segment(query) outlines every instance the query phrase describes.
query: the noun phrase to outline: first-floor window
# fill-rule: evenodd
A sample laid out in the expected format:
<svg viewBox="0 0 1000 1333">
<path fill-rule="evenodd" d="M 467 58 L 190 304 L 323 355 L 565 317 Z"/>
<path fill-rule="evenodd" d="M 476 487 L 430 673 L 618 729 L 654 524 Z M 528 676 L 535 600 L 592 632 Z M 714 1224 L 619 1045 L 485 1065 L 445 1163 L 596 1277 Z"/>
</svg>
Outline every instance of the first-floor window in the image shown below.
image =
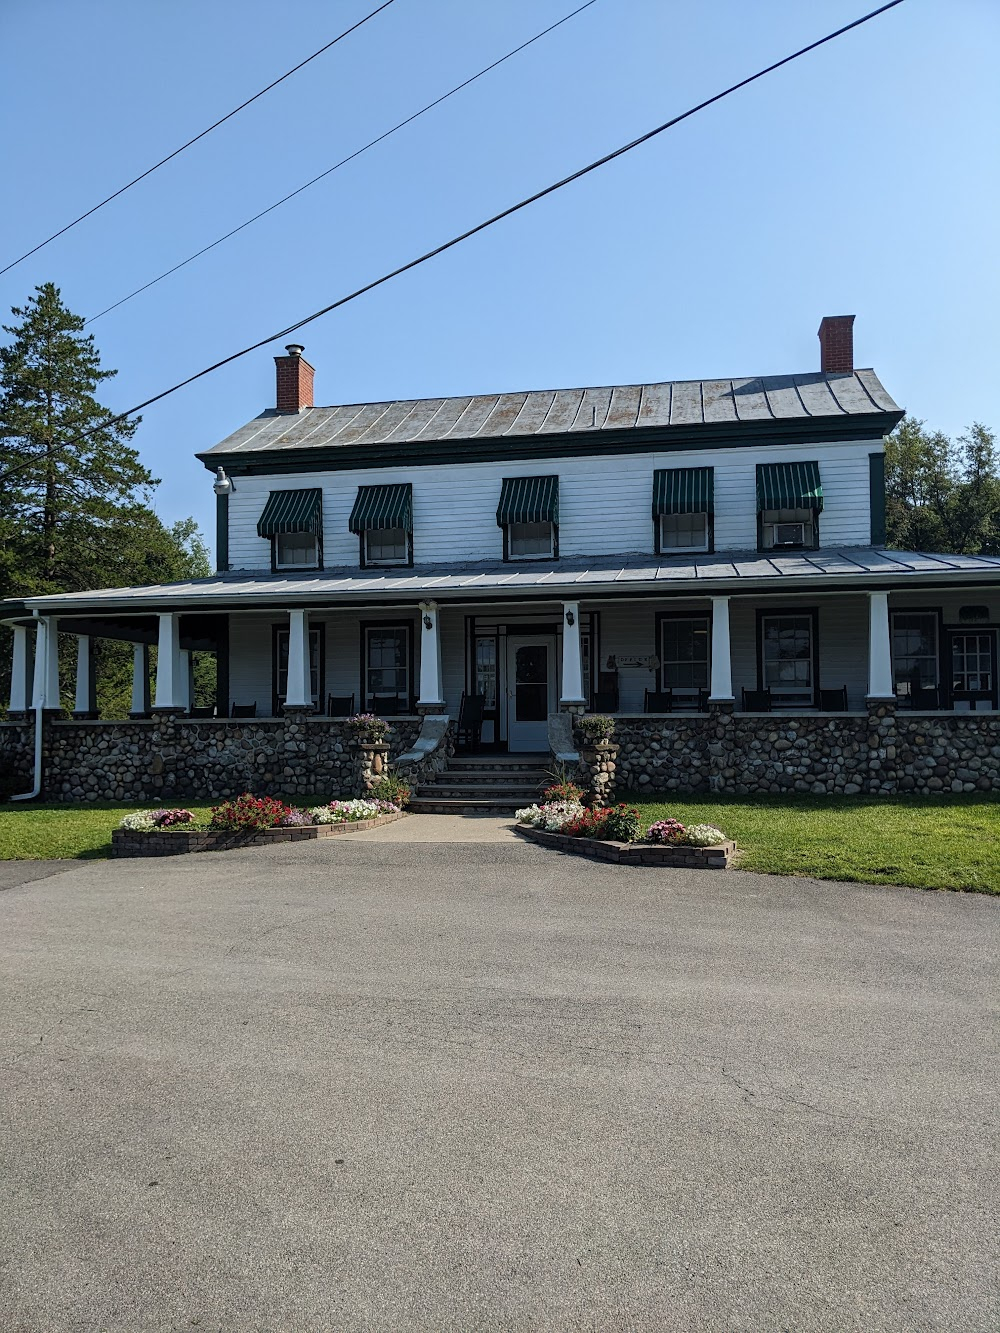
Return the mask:
<svg viewBox="0 0 1000 1333">
<path fill-rule="evenodd" d="M 367 529 L 364 534 L 365 552 L 365 565 L 398 565 L 407 564 L 409 556 L 406 529 L 400 527 Z"/>
<path fill-rule="evenodd" d="M 395 697 L 402 708 L 408 707 L 410 698 L 410 626 L 369 626 L 365 628 L 365 674 L 366 706 L 370 706 L 375 696 Z"/>
<path fill-rule="evenodd" d="M 816 546 L 816 513 L 813 509 L 800 508 L 792 509 L 763 510 L 761 514 L 762 536 L 762 549 L 809 548 Z"/>
<path fill-rule="evenodd" d="M 668 617 L 661 622 L 661 674 L 662 688 L 693 692 L 707 687 L 709 682 L 709 654 L 710 624 L 708 616 Z"/>
<path fill-rule="evenodd" d="M 683 514 L 663 514 L 659 516 L 659 548 L 661 553 L 692 551 L 707 551 L 709 547 L 709 517 L 707 513 L 687 513 Z"/>
<path fill-rule="evenodd" d="M 301 532 L 277 534 L 273 539 L 274 545 L 274 564 L 276 569 L 288 569 L 317 568 L 319 563 L 319 547 L 318 538 L 312 533 Z"/>
<path fill-rule="evenodd" d="M 275 636 L 274 691 L 279 710 L 287 696 L 289 633 L 288 629 L 279 629 Z M 310 676 L 310 684 L 313 706 L 318 709 L 320 702 L 322 659 L 321 644 L 321 633 L 319 628 L 311 628 L 309 632 Z"/>
<path fill-rule="evenodd" d="M 554 524 L 550 522 L 513 522 L 508 525 L 508 553 L 511 558 L 551 558 L 554 554 Z"/>
<path fill-rule="evenodd" d="M 788 696 L 790 702 L 811 701 L 813 692 L 813 619 L 807 614 L 764 615 L 761 621 L 761 649 L 763 686 L 778 695 Z"/>
<path fill-rule="evenodd" d="M 939 666 L 938 615 L 933 612 L 892 612 L 892 650 L 893 676 L 897 694 L 908 698 L 917 690 L 937 688 L 939 683 Z"/>
<path fill-rule="evenodd" d="M 977 696 L 985 698 L 992 696 L 994 687 L 993 677 L 994 665 L 995 633 L 991 631 L 953 633 L 951 638 L 952 681 L 951 686 L 955 698 Z"/>
</svg>

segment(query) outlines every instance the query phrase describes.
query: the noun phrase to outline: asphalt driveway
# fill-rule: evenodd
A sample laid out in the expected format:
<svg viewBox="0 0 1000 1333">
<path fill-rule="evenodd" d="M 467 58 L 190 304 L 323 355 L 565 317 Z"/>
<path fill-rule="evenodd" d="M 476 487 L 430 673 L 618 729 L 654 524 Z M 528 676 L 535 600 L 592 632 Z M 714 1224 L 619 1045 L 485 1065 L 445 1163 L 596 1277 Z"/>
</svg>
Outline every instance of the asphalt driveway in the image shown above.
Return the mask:
<svg viewBox="0 0 1000 1333">
<path fill-rule="evenodd" d="M 996 967 L 1000 902 L 984 898 L 714 873 L 608 867 L 515 842 L 432 844 L 368 837 L 157 861 L 86 863 L 0 892 L 0 1326 L 5 1330 L 262 1329 L 995 1330 L 1000 1322 L 996 1262 Z"/>
</svg>

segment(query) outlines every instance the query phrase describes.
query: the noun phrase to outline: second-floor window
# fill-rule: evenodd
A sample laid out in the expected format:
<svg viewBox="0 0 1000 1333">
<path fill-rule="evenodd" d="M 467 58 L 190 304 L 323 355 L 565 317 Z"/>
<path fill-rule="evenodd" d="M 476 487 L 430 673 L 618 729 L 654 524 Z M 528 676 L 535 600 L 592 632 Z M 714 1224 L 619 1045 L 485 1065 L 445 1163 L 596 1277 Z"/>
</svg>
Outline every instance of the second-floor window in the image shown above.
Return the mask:
<svg viewBox="0 0 1000 1333">
<path fill-rule="evenodd" d="M 413 563 L 412 485 L 408 483 L 391 484 L 362 486 L 358 488 L 358 493 L 349 521 L 349 529 L 360 537 L 361 563 L 364 567 L 407 566 Z"/>
<path fill-rule="evenodd" d="M 670 554 L 713 550 L 714 469 L 706 467 L 656 470 L 653 475 L 653 516 L 655 549 L 657 554 Z"/>
<path fill-rule="evenodd" d="M 504 535 L 504 560 L 555 559 L 558 555 L 559 489 L 558 475 L 506 478 L 502 482 L 496 520 Z"/>
<path fill-rule="evenodd" d="M 317 488 L 270 492 L 257 524 L 258 535 L 271 541 L 272 566 L 275 570 L 288 571 L 320 568 L 322 564 L 322 491 Z"/>
<path fill-rule="evenodd" d="M 757 465 L 758 542 L 759 549 L 775 551 L 816 548 L 819 544 L 819 515 L 823 508 L 823 493 L 818 462 L 800 462 Z"/>
</svg>

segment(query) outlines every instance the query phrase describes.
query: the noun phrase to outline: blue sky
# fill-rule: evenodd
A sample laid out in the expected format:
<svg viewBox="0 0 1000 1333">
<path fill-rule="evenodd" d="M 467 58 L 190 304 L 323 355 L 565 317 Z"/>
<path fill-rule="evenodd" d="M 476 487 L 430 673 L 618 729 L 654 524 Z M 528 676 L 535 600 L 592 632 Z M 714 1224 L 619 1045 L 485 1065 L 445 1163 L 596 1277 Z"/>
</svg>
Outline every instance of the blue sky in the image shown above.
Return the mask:
<svg viewBox="0 0 1000 1333">
<path fill-rule="evenodd" d="M 933 426 L 956 434 L 974 419 L 1000 429 L 997 258 L 1000 7 L 992 0 L 910 0 L 893 11 L 727 100 L 567 190 L 303 331 L 320 403 L 818 369 L 817 327 L 822 314 L 855 313 L 856 364 L 874 366 L 897 401 Z M 119 411 L 384 272 L 864 11 L 865 4 L 846 0 L 601 0 L 505 66 L 247 231 L 92 326 L 105 365 L 120 370 L 104 396 Z M 0 215 L 0 267 L 204 127 L 374 7 L 374 1 L 160 0 L 5 0 L 0 7 L 0 98 L 8 200 Z M 38 282 L 55 280 L 71 308 L 88 316 L 227 230 L 576 6 L 573 0 L 397 0 L 383 14 L 116 202 L 0 279 L 0 306 L 20 305 Z M 211 537 L 214 508 L 210 476 L 192 456 L 273 403 L 274 345 L 148 409 L 135 442 L 161 482 L 155 504 L 166 522 L 192 513 Z"/>
</svg>

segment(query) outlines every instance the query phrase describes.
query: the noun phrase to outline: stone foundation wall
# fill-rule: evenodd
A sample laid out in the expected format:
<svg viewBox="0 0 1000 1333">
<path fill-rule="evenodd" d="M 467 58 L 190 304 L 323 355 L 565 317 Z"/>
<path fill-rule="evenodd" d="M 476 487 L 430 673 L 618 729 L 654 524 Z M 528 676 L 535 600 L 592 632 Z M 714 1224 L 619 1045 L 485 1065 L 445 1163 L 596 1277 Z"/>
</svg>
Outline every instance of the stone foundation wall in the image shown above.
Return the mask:
<svg viewBox="0 0 1000 1333">
<path fill-rule="evenodd" d="M 980 713 L 930 714 L 897 713 L 891 702 L 872 706 L 867 715 L 735 715 L 721 708 L 706 715 L 616 718 L 616 787 L 646 792 L 761 794 L 769 793 L 864 794 L 988 792 L 1000 788 L 1000 715 Z M 120 722 L 45 722 L 45 798 L 57 801 L 115 800 L 160 802 L 225 798 L 247 791 L 296 797 L 341 798 L 357 794 L 356 754 L 343 720 L 291 717 L 243 722 L 162 718 Z M 32 785 L 34 722 L 0 724 L 0 775 L 18 791 Z M 388 739 L 390 764 L 415 745 L 420 719 L 391 719 Z"/>
<path fill-rule="evenodd" d="M 163 716 L 147 720 L 115 722 L 46 721 L 44 737 L 44 799 L 56 801 L 116 800 L 158 802 L 228 798 L 246 791 L 294 797 L 346 798 L 357 794 L 356 751 L 343 720 L 294 717 L 240 721 L 196 720 Z M 0 772 L 14 762 L 23 765 L 26 744 L 25 786 L 30 786 L 33 757 L 33 724 L 4 724 L 0 730 Z M 412 746 L 419 729 L 419 719 L 392 719 L 388 738 L 390 762 Z"/>
<path fill-rule="evenodd" d="M 615 740 L 618 746 L 616 789 L 644 792 L 837 795 L 991 791 L 1000 788 L 1000 715 L 970 713 L 936 714 L 899 713 L 891 701 L 873 703 L 866 714 L 736 714 L 722 707 L 703 715 L 616 717 Z"/>
<path fill-rule="evenodd" d="M 30 722 L 0 722 L 0 790 L 8 794 L 30 791 L 32 785 L 34 762 L 34 720 Z"/>
</svg>

